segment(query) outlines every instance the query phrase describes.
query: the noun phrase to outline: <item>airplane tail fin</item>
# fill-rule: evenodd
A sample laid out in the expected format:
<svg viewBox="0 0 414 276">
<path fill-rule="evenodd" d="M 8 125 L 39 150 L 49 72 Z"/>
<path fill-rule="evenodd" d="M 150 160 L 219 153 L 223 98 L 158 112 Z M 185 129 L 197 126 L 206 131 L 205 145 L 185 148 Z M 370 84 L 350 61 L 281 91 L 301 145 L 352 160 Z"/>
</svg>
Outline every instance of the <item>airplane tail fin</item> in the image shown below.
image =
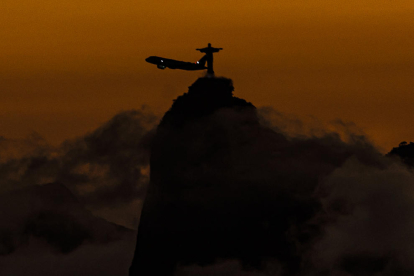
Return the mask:
<svg viewBox="0 0 414 276">
<path fill-rule="evenodd" d="M 207 61 L 207 55 L 204 55 L 198 62 L 197 60 L 197 64 L 201 64 L 201 65 L 205 66 Z"/>
</svg>

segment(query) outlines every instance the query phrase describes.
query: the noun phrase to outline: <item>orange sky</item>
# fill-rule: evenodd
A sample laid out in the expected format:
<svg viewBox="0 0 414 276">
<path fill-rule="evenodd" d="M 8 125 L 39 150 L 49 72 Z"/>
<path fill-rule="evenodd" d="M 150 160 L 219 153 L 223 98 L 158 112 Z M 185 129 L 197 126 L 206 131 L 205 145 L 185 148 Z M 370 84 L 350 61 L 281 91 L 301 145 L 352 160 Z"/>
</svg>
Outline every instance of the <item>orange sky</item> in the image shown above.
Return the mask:
<svg viewBox="0 0 414 276">
<path fill-rule="evenodd" d="M 269 105 L 280 111 L 301 116 L 311 115 L 326 121 L 337 119 L 354 122 L 368 133 L 377 145 L 387 150 L 404 140 L 414 141 L 413 113 L 414 93 L 414 1 L 364 0 L 335 1 L 327 0 L 285 0 L 281 1 L 263 0 L 249 1 L 241 0 L 199 1 L 195 0 L 113 1 L 48 0 L 40 1 L 18 0 L 1 0 L 0 6 L 0 135 L 11 138 L 23 137 L 35 130 L 54 144 L 92 130 L 120 111 L 139 107 L 144 104 L 161 115 L 169 108 L 173 99 L 184 92 L 201 73 L 176 70 L 160 70 L 144 61 L 147 56 L 154 55 L 188 61 L 197 61 L 202 55 L 194 49 L 204 47 L 208 42 L 225 49 L 215 56 L 215 74 L 232 78 L 235 86 L 235 95 L 250 101 L 257 106 Z"/>
</svg>

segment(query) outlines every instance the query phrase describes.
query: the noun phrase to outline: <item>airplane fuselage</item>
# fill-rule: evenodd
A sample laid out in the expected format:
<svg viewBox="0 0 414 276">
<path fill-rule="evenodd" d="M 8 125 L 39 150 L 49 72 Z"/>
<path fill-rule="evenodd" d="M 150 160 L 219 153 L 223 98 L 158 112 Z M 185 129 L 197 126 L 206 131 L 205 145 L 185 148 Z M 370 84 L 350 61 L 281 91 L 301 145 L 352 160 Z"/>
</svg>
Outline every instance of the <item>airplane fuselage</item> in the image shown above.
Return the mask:
<svg viewBox="0 0 414 276">
<path fill-rule="evenodd" d="M 168 68 L 172 69 L 191 70 L 204 70 L 208 68 L 204 66 L 204 65 L 198 62 L 194 63 L 188 62 L 179 61 L 155 56 L 151 56 L 146 59 L 147 63 L 156 64 L 158 69 L 163 69 Z"/>
</svg>

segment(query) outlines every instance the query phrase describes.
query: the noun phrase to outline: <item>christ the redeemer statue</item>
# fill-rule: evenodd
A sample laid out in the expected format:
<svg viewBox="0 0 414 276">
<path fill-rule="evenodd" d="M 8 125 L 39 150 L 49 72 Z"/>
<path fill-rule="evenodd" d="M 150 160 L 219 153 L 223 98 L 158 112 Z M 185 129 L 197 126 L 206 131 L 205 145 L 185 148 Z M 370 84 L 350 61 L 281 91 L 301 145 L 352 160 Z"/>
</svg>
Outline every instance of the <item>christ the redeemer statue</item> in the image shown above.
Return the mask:
<svg viewBox="0 0 414 276">
<path fill-rule="evenodd" d="M 208 43 L 208 47 L 199 49 L 195 49 L 201 52 L 206 54 L 205 57 L 206 57 L 208 70 L 207 69 L 208 74 L 214 74 L 213 65 L 213 53 L 219 52 L 219 51 L 223 49 L 224 48 L 217 48 L 211 47 L 211 43 Z"/>
</svg>

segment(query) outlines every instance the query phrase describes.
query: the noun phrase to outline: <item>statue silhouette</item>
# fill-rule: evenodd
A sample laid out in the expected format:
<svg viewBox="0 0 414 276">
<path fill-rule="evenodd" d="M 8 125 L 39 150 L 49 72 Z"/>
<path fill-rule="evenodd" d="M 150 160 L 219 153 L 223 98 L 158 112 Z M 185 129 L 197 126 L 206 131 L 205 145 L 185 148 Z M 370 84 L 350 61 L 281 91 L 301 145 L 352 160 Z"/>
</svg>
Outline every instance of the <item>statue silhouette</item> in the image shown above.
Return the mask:
<svg viewBox="0 0 414 276">
<path fill-rule="evenodd" d="M 195 49 L 201 52 L 206 54 L 205 57 L 206 57 L 208 70 L 207 69 L 208 74 L 214 74 L 213 65 L 213 53 L 219 52 L 219 51 L 223 49 L 224 48 L 217 48 L 211 47 L 211 43 L 208 43 L 208 47 L 199 49 Z"/>
</svg>

